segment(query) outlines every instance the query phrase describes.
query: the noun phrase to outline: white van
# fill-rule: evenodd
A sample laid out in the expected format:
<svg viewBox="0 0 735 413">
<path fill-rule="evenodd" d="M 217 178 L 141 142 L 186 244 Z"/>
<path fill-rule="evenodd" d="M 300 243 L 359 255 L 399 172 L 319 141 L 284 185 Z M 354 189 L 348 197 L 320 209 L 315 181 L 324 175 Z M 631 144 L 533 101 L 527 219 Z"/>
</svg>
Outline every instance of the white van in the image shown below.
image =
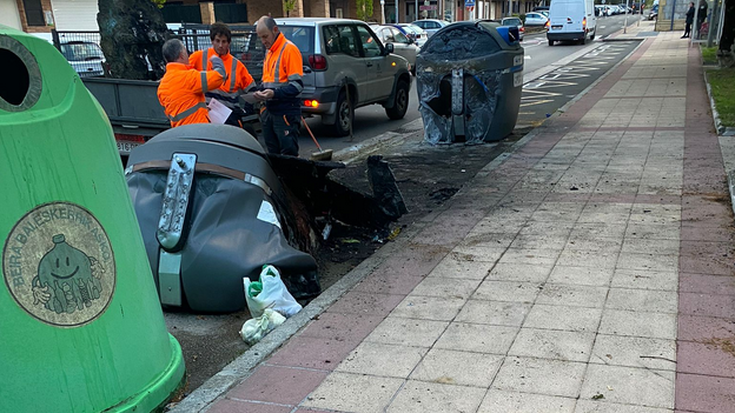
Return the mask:
<svg viewBox="0 0 735 413">
<path fill-rule="evenodd" d="M 553 46 L 554 42 L 563 40 L 578 41 L 583 45 L 587 39 L 594 40 L 596 29 L 596 20 L 594 4 L 594 0 L 552 0 L 549 12 L 549 21 L 547 24 L 547 37 L 549 46 Z"/>
</svg>

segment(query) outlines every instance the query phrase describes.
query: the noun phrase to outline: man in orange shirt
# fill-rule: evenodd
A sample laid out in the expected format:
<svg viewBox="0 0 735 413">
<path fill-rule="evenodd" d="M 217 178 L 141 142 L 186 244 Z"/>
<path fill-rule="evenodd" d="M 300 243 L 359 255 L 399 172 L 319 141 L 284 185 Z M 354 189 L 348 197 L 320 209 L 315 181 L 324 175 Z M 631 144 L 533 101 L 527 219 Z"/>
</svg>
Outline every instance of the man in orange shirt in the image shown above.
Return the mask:
<svg viewBox="0 0 735 413">
<path fill-rule="evenodd" d="M 237 126 L 242 126 L 238 119 L 245 113 L 237 106 L 239 95 L 247 92 L 255 87 L 253 79 L 244 64 L 234 57 L 230 52 L 230 48 L 232 37 L 231 31 L 227 25 L 219 21 L 210 26 L 210 37 L 213 47 L 205 50 L 196 51 L 189 56 L 189 64 L 198 70 L 211 70 L 212 66 L 208 61 L 209 56 L 219 56 L 222 60 L 229 80 L 216 89 L 210 91 L 205 95 L 209 98 L 215 98 L 234 111 L 225 123 Z"/>
<path fill-rule="evenodd" d="M 263 136 L 269 153 L 298 156 L 298 141 L 301 118 L 301 102 L 297 97 L 303 89 L 303 67 L 302 56 L 298 48 L 285 37 L 279 30 L 274 19 L 269 16 L 263 16 L 258 20 L 256 29 L 257 34 L 267 51 L 263 67 L 262 84 L 259 91 L 254 93 L 254 97 L 259 100 L 265 102 L 265 110 L 261 112 L 261 121 L 263 128 Z"/>
<path fill-rule="evenodd" d="M 163 56 L 167 63 L 166 72 L 160 82 L 157 93 L 160 102 L 173 127 L 189 124 L 202 123 L 210 123 L 204 94 L 208 91 L 220 87 L 227 78 L 223 62 L 217 55 L 213 56 L 209 59 L 214 70 L 201 72 L 188 65 L 188 53 L 183 43 L 177 39 L 172 39 L 165 42 L 162 48 Z"/>
</svg>

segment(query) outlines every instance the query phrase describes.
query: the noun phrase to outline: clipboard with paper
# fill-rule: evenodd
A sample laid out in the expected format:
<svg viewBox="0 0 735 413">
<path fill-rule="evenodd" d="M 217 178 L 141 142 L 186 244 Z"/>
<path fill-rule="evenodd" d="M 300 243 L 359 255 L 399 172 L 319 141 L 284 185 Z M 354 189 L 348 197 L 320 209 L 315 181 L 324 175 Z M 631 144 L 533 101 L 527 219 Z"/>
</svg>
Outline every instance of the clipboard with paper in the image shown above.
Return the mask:
<svg viewBox="0 0 735 413">
<path fill-rule="evenodd" d="M 209 110 L 209 114 L 210 122 L 214 124 L 224 124 L 232 112 L 232 110 L 216 99 L 212 98 L 207 106 Z"/>
</svg>

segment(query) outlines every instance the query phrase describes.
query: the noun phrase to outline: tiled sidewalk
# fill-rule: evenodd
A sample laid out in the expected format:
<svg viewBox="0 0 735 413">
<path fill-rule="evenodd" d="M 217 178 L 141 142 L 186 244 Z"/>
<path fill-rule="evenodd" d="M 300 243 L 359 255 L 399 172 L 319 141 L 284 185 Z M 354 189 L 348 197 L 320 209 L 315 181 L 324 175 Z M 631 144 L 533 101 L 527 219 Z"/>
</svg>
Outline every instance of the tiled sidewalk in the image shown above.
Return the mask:
<svg viewBox="0 0 735 413">
<path fill-rule="evenodd" d="M 634 54 L 499 167 L 482 171 L 406 248 L 390 258 L 257 369 L 251 376 L 213 404 L 208 412 L 641 412 L 735 412 L 735 359 L 734 355 L 735 285 L 733 278 L 732 221 L 719 146 L 709 118 L 698 53 L 675 33 L 662 33 L 646 41 Z"/>
</svg>

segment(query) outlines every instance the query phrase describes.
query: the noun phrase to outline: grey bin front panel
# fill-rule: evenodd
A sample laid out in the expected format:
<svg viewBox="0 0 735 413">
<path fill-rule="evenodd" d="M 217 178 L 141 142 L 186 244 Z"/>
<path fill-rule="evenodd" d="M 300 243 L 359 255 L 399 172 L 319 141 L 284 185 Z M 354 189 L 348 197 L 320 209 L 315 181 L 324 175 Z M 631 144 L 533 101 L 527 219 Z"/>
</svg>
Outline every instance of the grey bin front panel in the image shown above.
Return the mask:
<svg viewBox="0 0 735 413">
<path fill-rule="evenodd" d="M 197 165 L 212 164 L 253 175 L 263 180 L 273 192 L 268 193 L 260 186 L 227 176 L 196 172 L 189 209 L 187 213 L 185 242 L 177 253 L 181 254 L 181 284 L 185 299 L 190 309 L 203 312 L 228 312 L 237 311 L 245 307 L 242 278 L 246 276 L 256 281 L 263 264 L 274 264 L 281 272 L 285 283 L 295 297 L 315 296 L 320 290 L 316 276 L 317 265 L 313 257 L 290 246 L 283 231 L 274 223 L 262 218 L 264 203 L 271 204 L 280 226 L 286 225 L 279 208 L 286 208 L 279 179 L 273 172 L 262 148 L 252 136 L 235 127 L 232 133 L 213 137 L 214 132 L 224 129 L 207 127 L 198 129 L 195 137 L 189 127 L 175 128 L 160 134 L 131 152 L 128 167 L 150 162 L 170 161 L 174 153 L 197 153 Z M 126 177 L 156 285 L 160 289 L 158 275 L 160 246 L 156 234 L 168 169 L 156 168 L 131 172 Z"/>
<path fill-rule="evenodd" d="M 450 25 L 436 33 L 422 48 L 417 60 L 417 83 L 421 112 L 425 128 L 425 140 L 432 144 L 450 143 L 456 141 L 456 136 L 463 136 L 466 143 L 477 143 L 500 140 L 511 133 L 516 123 L 520 105 L 522 86 L 518 79 L 522 79 L 523 49 L 517 42 L 508 43 L 497 31 L 493 24 L 484 22 L 465 22 Z M 461 85 L 462 91 L 456 91 L 453 85 Z M 462 109 L 458 114 L 457 105 Z"/>
</svg>

